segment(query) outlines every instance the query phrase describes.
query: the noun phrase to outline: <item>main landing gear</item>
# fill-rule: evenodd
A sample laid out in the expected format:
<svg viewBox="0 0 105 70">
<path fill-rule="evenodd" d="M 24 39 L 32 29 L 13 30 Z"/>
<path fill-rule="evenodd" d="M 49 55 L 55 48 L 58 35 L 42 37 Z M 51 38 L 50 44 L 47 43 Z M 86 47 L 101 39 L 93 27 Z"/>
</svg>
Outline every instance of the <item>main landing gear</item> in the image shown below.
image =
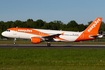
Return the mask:
<svg viewBox="0 0 105 70">
<path fill-rule="evenodd" d="M 47 46 L 50 47 L 51 46 L 50 42 L 47 42 Z"/>
<path fill-rule="evenodd" d="M 16 38 L 14 38 L 14 46 L 16 43 Z"/>
</svg>

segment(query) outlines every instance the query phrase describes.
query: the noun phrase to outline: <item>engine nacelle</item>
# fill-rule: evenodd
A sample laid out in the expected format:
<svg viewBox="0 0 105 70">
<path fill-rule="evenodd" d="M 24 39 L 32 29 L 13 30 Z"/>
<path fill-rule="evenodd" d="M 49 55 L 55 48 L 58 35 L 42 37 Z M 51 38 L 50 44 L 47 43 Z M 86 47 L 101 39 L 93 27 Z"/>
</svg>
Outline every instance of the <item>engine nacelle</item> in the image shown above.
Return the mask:
<svg viewBox="0 0 105 70">
<path fill-rule="evenodd" d="M 41 38 L 35 37 L 31 37 L 31 42 L 36 44 L 41 42 Z"/>
</svg>

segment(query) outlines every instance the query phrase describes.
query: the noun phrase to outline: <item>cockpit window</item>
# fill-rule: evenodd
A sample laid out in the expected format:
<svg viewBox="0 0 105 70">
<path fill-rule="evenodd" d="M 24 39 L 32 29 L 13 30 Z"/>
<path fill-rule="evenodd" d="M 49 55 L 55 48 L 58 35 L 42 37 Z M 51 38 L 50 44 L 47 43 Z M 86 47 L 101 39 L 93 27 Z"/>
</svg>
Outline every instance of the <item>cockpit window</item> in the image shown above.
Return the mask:
<svg viewBox="0 0 105 70">
<path fill-rule="evenodd" d="M 8 32 L 10 32 L 10 30 L 5 30 Z"/>
</svg>

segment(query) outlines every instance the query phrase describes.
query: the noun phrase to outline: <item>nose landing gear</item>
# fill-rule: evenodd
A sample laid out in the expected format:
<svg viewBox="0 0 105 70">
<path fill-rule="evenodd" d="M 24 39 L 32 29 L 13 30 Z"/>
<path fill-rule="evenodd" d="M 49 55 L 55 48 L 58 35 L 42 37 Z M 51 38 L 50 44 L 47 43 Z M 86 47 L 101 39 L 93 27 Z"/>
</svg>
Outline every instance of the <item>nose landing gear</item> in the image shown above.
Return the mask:
<svg viewBox="0 0 105 70">
<path fill-rule="evenodd" d="M 16 38 L 14 38 L 14 46 L 16 43 Z"/>
</svg>

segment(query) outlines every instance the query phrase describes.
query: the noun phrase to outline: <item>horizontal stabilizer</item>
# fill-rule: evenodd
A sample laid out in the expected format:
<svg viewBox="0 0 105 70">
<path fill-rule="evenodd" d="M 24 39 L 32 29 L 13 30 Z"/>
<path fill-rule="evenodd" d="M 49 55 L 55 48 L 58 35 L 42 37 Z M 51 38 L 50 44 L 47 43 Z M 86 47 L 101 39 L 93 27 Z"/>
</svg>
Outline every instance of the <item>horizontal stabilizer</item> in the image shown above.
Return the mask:
<svg viewBox="0 0 105 70">
<path fill-rule="evenodd" d="M 101 38 L 104 36 L 102 35 L 98 34 L 100 35 L 92 35 L 94 36 L 91 35 L 90 37 L 94 37 Z"/>
</svg>

